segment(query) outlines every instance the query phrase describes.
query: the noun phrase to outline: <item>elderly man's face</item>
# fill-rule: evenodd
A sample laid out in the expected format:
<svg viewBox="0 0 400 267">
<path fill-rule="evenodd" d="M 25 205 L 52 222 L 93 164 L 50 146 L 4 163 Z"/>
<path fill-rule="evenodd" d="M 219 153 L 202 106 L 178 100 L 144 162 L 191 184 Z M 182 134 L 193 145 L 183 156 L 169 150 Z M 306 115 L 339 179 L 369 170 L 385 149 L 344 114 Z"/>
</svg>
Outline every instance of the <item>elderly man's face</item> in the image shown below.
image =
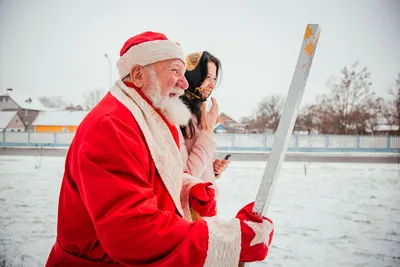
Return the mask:
<svg viewBox="0 0 400 267">
<path fill-rule="evenodd" d="M 171 124 L 182 125 L 186 125 L 191 115 L 189 110 L 185 104 L 179 98 L 188 87 L 188 83 L 184 75 L 185 70 L 185 66 L 183 62 L 179 60 L 167 60 L 150 65 L 143 68 L 135 68 L 131 74 L 133 78 L 133 82 L 137 87 L 141 89 L 145 96 L 151 101 L 153 106 L 159 110 L 167 119 Z"/>
<path fill-rule="evenodd" d="M 158 82 L 160 89 L 161 98 L 164 99 L 179 97 L 188 87 L 188 83 L 184 75 L 185 71 L 185 66 L 183 62 L 179 60 L 165 60 L 167 61 L 158 62 L 153 65 L 153 70 Z M 149 82 L 146 84 L 151 84 L 151 75 L 149 75 L 147 81 Z"/>
</svg>

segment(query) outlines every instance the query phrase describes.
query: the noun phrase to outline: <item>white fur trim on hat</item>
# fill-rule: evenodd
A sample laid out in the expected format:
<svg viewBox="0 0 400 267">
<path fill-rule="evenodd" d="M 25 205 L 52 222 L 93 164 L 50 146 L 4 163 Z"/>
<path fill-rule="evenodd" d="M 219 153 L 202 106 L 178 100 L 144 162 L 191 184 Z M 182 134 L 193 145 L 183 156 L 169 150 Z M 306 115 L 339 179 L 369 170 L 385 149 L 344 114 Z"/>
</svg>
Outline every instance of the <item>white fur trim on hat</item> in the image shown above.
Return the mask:
<svg viewBox="0 0 400 267">
<path fill-rule="evenodd" d="M 133 46 L 118 60 L 117 64 L 117 68 L 121 79 L 127 76 L 130 72 L 132 67 L 137 64 L 143 66 L 155 63 L 161 61 L 171 59 L 178 59 L 182 60 L 185 65 L 186 63 L 185 56 L 182 47 L 178 44 L 172 41 L 168 40 L 157 40 L 143 43 Z"/>
</svg>

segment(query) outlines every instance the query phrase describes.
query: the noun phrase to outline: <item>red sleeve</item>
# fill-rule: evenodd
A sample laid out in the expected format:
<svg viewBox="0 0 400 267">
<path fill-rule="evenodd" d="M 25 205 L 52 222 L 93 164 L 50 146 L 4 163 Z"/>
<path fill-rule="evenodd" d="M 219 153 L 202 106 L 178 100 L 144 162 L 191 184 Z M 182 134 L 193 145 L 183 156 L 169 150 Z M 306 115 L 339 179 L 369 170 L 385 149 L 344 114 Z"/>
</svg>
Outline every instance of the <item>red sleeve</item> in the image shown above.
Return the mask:
<svg viewBox="0 0 400 267">
<path fill-rule="evenodd" d="M 157 198 L 153 193 L 153 188 L 146 174 L 146 166 L 148 166 L 148 152 L 138 129 L 134 129 L 121 120 L 115 117 L 102 118 L 94 130 L 89 130 L 91 136 L 86 136 L 85 142 L 81 144 L 79 152 L 79 163 L 75 172 L 79 174 L 77 184 L 82 199 L 89 213 L 101 244 L 107 253 L 115 260 L 123 264 L 132 265 L 149 264 L 145 266 L 203 266 L 207 255 L 208 243 L 208 231 L 207 224 L 203 219 L 191 224 L 174 213 L 157 209 Z"/>
</svg>

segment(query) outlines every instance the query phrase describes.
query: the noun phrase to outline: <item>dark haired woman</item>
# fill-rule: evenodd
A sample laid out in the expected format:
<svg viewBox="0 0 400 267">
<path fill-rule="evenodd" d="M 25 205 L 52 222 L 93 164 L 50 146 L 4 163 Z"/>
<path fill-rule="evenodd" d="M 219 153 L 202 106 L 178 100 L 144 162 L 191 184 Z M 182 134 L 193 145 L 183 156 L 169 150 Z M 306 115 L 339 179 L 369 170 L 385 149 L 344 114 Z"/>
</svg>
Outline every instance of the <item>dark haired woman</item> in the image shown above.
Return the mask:
<svg viewBox="0 0 400 267">
<path fill-rule="evenodd" d="M 217 145 L 213 138 L 213 130 L 218 118 L 218 106 L 215 99 L 211 97 L 212 107 L 207 113 L 206 108 L 206 102 L 213 91 L 215 87 L 221 71 L 221 63 L 217 58 L 206 51 L 189 54 L 186 59 L 187 63 L 187 68 L 185 76 L 188 81 L 189 86 L 185 93 L 181 98 L 184 103 L 188 106 L 192 114 L 192 117 L 186 126 L 180 126 L 184 141 L 181 145 L 181 150 L 183 162 L 186 170 L 190 175 L 200 178 L 205 182 L 213 182 L 219 177 L 229 164 L 229 160 L 221 159 L 214 159 L 214 153 Z"/>
</svg>

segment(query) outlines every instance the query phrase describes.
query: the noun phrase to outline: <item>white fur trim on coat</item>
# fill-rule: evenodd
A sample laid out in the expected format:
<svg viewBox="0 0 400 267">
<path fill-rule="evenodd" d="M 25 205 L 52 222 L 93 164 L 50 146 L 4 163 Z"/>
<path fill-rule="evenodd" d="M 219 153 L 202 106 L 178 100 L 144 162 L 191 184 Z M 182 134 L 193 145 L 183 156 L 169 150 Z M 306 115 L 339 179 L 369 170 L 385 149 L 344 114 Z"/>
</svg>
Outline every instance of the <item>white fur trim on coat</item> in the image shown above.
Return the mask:
<svg viewBox="0 0 400 267">
<path fill-rule="evenodd" d="M 120 57 L 117 63 L 117 67 L 121 79 L 127 76 L 130 72 L 133 66 L 137 64 L 143 66 L 170 59 L 180 59 L 186 64 L 185 56 L 182 47 L 178 44 L 172 41 L 168 40 L 157 40 L 136 45 L 129 48 L 127 52 Z"/>
<path fill-rule="evenodd" d="M 180 197 L 182 188 L 183 168 L 180 152 L 167 125 L 162 118 L 153 107 L 146 102 L 135 89 L 128 87 L 119 79 L 111 90 L 111 94 L 125 106 L 129 109 L 137 122 L 145 138 L 150 151 L 150 153 L 160 176 L 174 203 L 178 212 L 183 216 L 183 211 L 181 206 Z"/>
<path fill-rule="evenodd" d="M 203 219 L 207 222 L 209 234 L 208 248 L 207 255 L 205 262 L 203 266 L 206 267 L 233 267 L 238 265 L 240 259 L 241 245 L 241 232 L 240 221 L 236 218 L 229 221 L 224 221 L 220 220 L 216 217 L 209 217 L 211 218 L 204 217 Z"/>
<path fill-rule="evenodd" d="M 194 222 L 191 216 L 190 206 L 189 202 L 190 192 L 191 188 L 196 185 L 203 182 L 201 179 L 194 177 L 184 172 L 183 177 L 183 182 L 181 196 L 181 203 L 183 211 L 183 215 L 184 219 L 190 222 Z"/>
</svg>

